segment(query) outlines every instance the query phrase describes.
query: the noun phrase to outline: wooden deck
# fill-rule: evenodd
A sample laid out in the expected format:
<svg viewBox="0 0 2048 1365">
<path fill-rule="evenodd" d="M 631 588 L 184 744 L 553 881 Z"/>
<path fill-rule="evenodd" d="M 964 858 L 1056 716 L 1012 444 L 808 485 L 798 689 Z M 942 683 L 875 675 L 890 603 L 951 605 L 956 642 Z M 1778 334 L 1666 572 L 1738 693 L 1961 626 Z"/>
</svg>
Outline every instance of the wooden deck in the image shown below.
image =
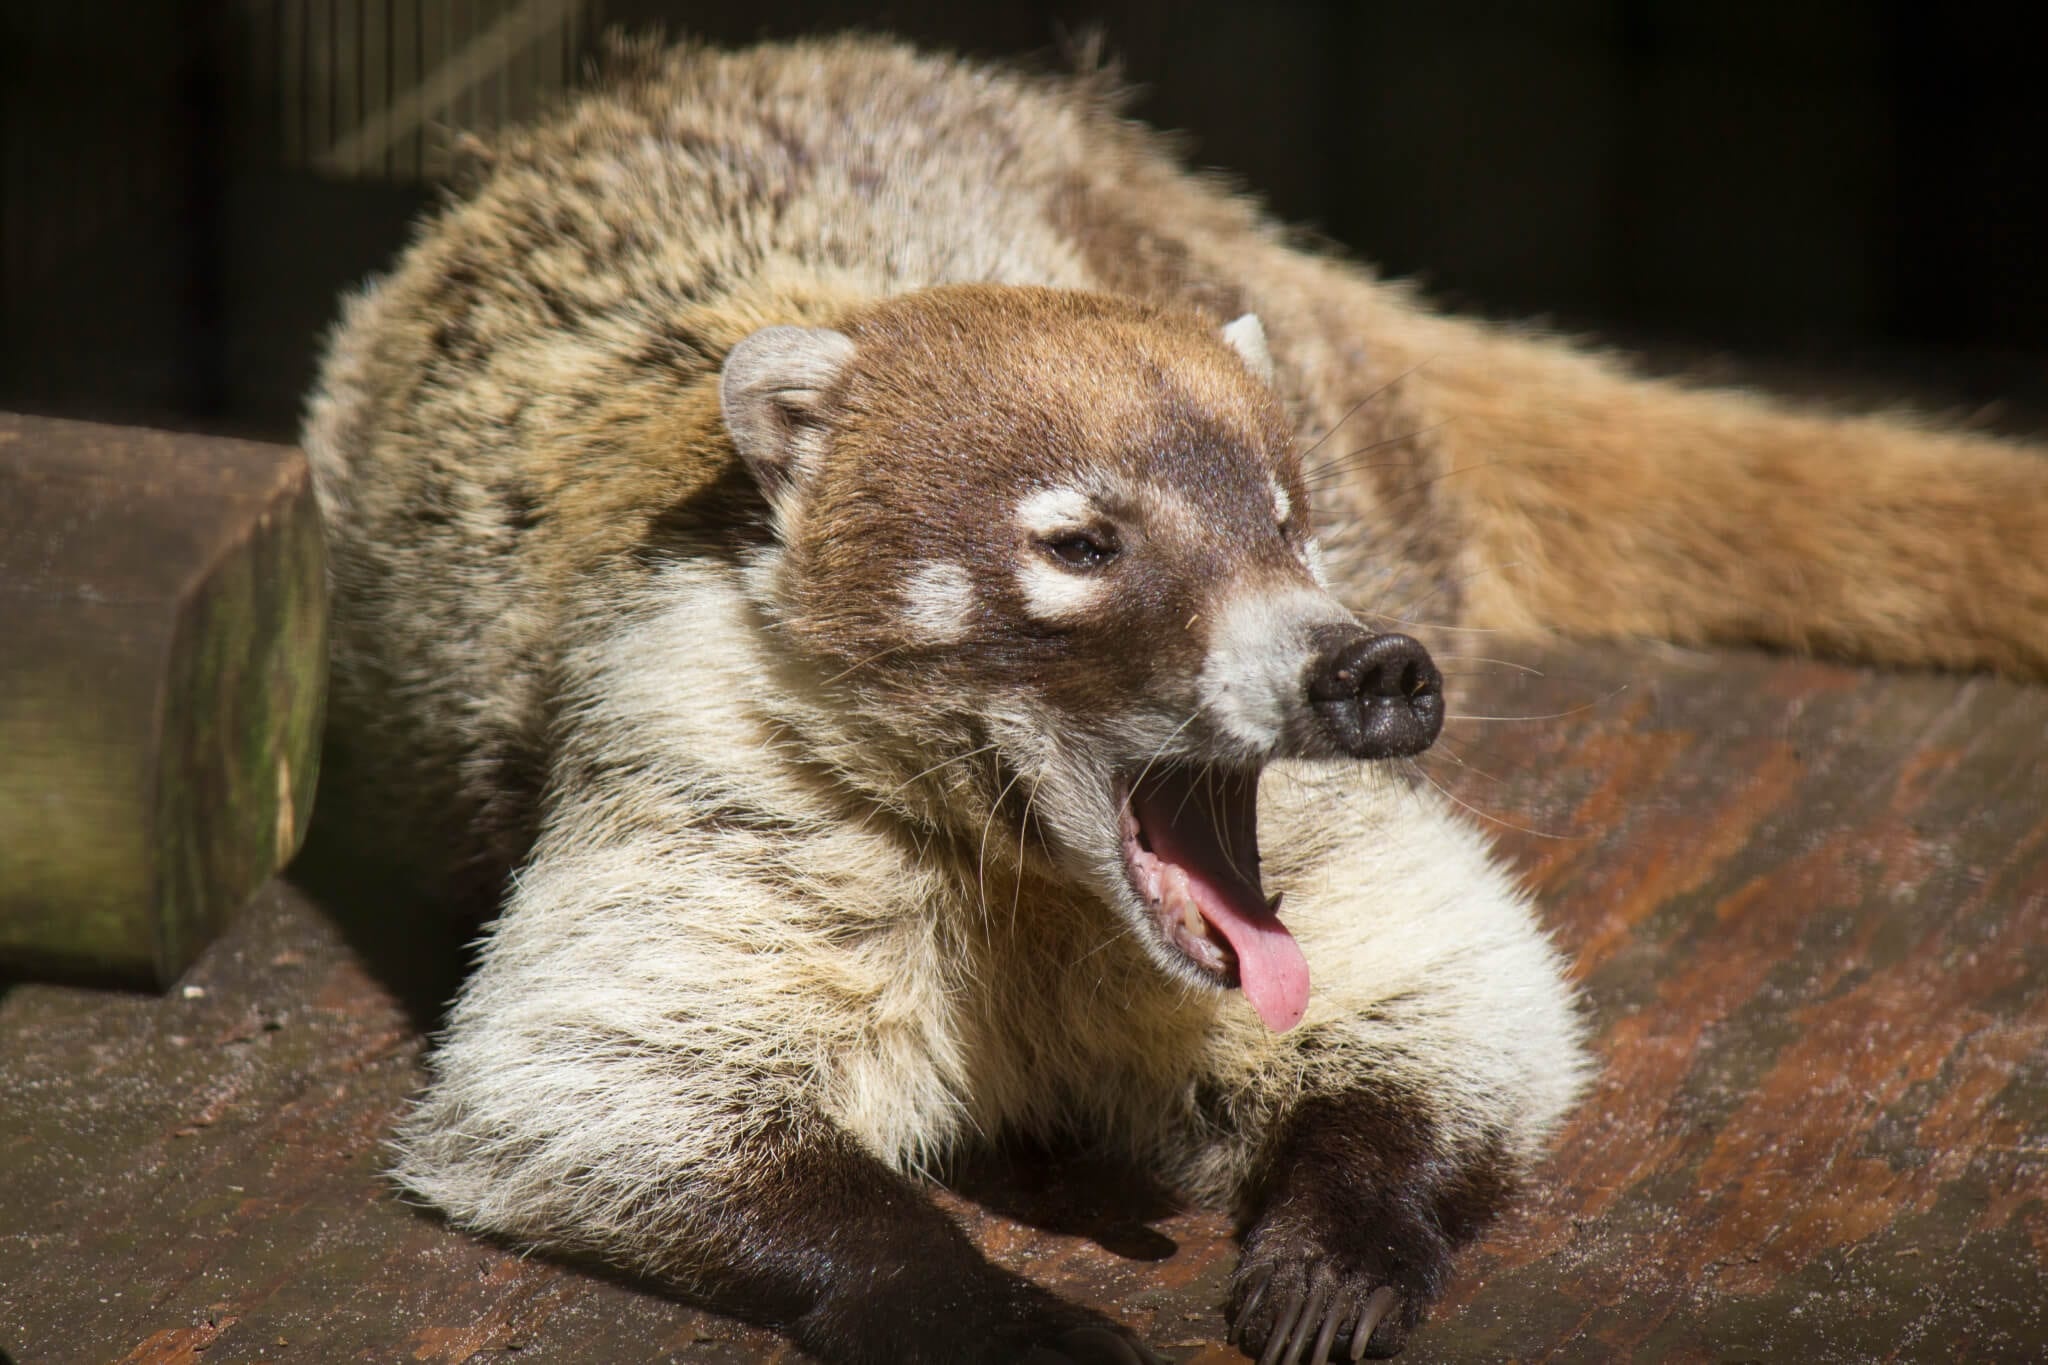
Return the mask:
<svg viewBox="0 0 2048 1365">
<path fill-rule="evenodd" d="M 1561 647 L 1520 652 L 1543 676 L 1456 662 L 1457 712 L 1552 719 L 1457 724 L 1429 771 L 1498 822 L 1498 840 L 1543 896 L 1549 924 L 1578 962 L 1605 1069 L 1530 1195 L 1463 1263 L 1451 1293 L 1405 1358 L 1707 1361 L 2034 1360 L 2048 1357 L 2048 690 L 1979 679 L 1883 675 L 1761 656 Z M 278 882 L 166 997 L 22 984 L 0 997 L 0 1345 L 17 1362 L 796 1360 L 779 1340 L 603 1277 L 472 1241 L 401 1203 L 379 1178 L 380 1142 L 419 1074 L 423 1024 L 453 983 L 460 954 L 419 920 L 394 927 Z M 1127 1180 L 999 1164 L 950 1197 L 994 1256 L 1136 1325 L 1177 1360 L 1227 1362 L 1218 1303 L 1234 1253 L 1223 1222 L 1129 1194 Z"/>
</svg>

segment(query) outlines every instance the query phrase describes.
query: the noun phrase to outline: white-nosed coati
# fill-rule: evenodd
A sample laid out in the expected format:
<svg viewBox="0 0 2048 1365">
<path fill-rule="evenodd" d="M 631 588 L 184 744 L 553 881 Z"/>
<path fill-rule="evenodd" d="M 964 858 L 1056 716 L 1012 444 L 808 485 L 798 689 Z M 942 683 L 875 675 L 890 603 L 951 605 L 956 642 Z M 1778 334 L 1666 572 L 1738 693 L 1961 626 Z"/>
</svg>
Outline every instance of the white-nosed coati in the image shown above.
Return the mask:
<svg viewBox="0 0 2048 1365">
<path fill-rule="evenodd" d="M 1403 607 L 1467 626 L 1775 643 L 1900 662 L 2048 673 L 2048 465 L 2021 449 L 1892 422 L 1807 417 L 1756 398 L 1656 383 L 1544 338 L 1436 316 L 1358 266 L 1299 249 L 1251 205 L 1188 173 L 1093 80 L 1033 80 L 872 40 L 744 50 L 626 48 L 605 84 L 540 126 L 500 136 L 391 272 L 347 305 L 305 431 L 334 548 L 336 746 L 400 846 L 434 854 L 451 897 L 478 889 L 503 903 L 401 1139 L 400 1180 L 464 1226 L 613 1263 L 788 1333 L 830 1361 L 1139 1361 L 1147 1351 L 1119 1328 L 987 1263 L 916 1183 L 964 1145 L 1011 1133 L 1107 1143 L 1243 1220 L 1244 1257 L 1227 1302 L 1233 1336 L 1268 1362 L 1393 1352 L 1573 1099 L 1584 1065 L 1561 965 L 1481 838 L 1384 763 L 1429 745 L 1444 714 L 1440 678 Z"/>
</svg>

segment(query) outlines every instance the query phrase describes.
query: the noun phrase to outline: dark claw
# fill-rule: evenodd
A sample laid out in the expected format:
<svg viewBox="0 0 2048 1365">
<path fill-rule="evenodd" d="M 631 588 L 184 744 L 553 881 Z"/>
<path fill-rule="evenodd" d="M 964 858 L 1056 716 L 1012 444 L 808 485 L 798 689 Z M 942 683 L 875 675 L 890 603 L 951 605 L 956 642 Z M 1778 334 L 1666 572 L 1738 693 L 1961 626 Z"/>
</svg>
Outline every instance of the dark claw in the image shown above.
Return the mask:
<svg viewBox="0 0 2048 1365">
<path fill-rule="evenodd" d="M 1305 1299 L 1303 1288 L 1296 1287 L 1291 1293 L 1277 1316 L 1268 1338 L 1266 1349 L 1261 1357 L 1260 1365 L 1278 1365 L 1279 1358 L 1289 1339 L 1296 1319 L 1299 1315 Z"/>
<path fill-rule="evenodd" d="M 1283 1358 L 1282 1365 L 1299 1365 L 1302 1354 L 1312 1339 L 1312 1333 L 1326 1310 L 1331 1291 L 1327 1283 L 1316 1285 L 1308 1296 L 1292 1333 L 1289 1348 Z"/>
<path fill-rule="evenodd" d="M 1326 1266 L 1268 1266 L 1252 1268 L 1237 1288 L 1241 1298 L 1231 1317 L 1225 1340 L 1249 1353 L 1259 1349 L 1259 1365 L 1329 1365 L 1340 1356 L 1356 1363 L 1370 1354 L 1381 1355 L 1398 1352 L 1404 1332 L 1394 1330 L 1402 1318 L 1402 1296 L 1396 1288 L 1367 1276 L 1349 1277 Z M 1285 1294 L 1262 1329 L 1254 1316 L 1258 1309 L 1269 1298 Z M 1375 1352 L 1373 1339 L 1383 1326 L 1389 1330 Z"/>
<path fill-rule="evenodd" d="M 1338 1295 L 1325 1315 L 1323 1325 L 1308 1359 L 1308 1365 L 1328 1365 L 1330 1350 L 1340 1323 L 1347 1314 L 1348 1300 L 1344 1295 Z"/>
<path fill-rule="evenodd" d="M 1350 1358 L 1355 1362 L 1363 1358 L 1369 1343 L 1380 1323 L 1393 1313 L 1399 1302 L 1399 1296 L 1392 1286 L 1382 1285 L 1367 1298 L 1351 1336 Z"/>
<path fill-rule="evenodd" d="M 1227 1344 L 1236 1345 L 1241 1344 L 1244 1334 L 1245 1324 L 1262 1298 L 1273 1279 L 1273 1270 L 1269 1267 L 1259 1272 L 1248 1296 L 1235 1314 L 1226 1337 Z"/>
</svg>

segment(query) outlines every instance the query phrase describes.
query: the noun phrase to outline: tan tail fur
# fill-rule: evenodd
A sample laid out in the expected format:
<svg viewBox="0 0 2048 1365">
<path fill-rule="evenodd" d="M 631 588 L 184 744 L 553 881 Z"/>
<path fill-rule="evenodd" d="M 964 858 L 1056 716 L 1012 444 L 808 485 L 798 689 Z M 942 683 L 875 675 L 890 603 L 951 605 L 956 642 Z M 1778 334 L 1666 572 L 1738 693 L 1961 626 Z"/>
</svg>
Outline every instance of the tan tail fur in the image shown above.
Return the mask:
<svg viewBox="0 0 2048 1365">
<path fill-rule="evenodd" d="M 1756 642 L 1863 660 L 2048 677 L 2048 467 L 2038 450 L 1895 417 L 1839 418 L 1798 410 L 1753 394 L 1706 391 L 1631 377 L 1611 362 L 1523 338 L 1452 327 L 1461 346 L 1415 360 L 1417 400 L 1445 416 L 1441 501 L 1466 527 L 1468 624 L 1593 636 L 1642 635 L 1689 643 Z"/>
<path fill-rule="evenodd" d="M 1322 525 L 1337 577 L 1368 612 L 1429 595 L 1427 617 L 1524 633 L 1654 637 L 1689 643 L 1763 643 L 1873 662 L 1993 670 L 2028 679 L 2048 677 L 2048 464 L 2042 448 L 1969 434 L 1907 415 L 1844 417 L 1742 393 L 1641 378 L 1624 362 L 1540 333 L 1445 316 L 1356 264 L 1300 251 L 1247 206 L 1140 153 L 1093 176 L 1068 199 L 1063 213 L 1101 287 L 1178 299 L 1222 318 L 1252 308 L 1266 321 L 1281 386 L 1301 414 Z M 1420 584 L 1386 568 L 1390 558 L 1426 567 Z"/>
</svg>

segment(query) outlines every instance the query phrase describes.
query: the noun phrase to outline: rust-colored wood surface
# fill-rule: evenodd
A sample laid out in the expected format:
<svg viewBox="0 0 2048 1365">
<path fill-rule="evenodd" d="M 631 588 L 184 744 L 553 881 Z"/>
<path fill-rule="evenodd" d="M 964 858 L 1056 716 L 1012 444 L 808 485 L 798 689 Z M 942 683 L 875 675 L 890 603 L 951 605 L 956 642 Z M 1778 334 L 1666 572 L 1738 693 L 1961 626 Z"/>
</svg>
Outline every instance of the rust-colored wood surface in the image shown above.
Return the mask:
<svg viewBox="0 0 2048 1365">
<path fill-rule="evenodd" d="M 1411 1360 L 1931 1361 L 2048 1359 L 2048 691 L 1980 679 L 1891 676 L 1761 656 L 1559 647 L 1524 656 L 1542 676 L 1466 662 L 1456 712 L 1547 719 L 1460 722 L 1426 771 L 1495 819 L 1500 842 L 1544 897 L 1548 922 L 1578 961 L 1604 1071 L 1527 1198 L 1462 1265 L 1448 1301 L 1411 1346 Z M 398 1201 L 379 1178 L 380 1142 L 418 1074 L 423 1021 L 452 982 L 456 954 L 416 920 L 381 927 L 376 896 L 312 898 L 280 882 L 164 999 L 28 984 L 0 999 L 0 1342 L 16 1361 L 794 1361 L 778 1340 L 609 1278 L 469 1240 Z M 1221 1219 L 1173 1211 L 1117 1173 L 1061 1172 L 1022 1159 L 993 1166 L 949 1197 L 996 1257 L 1138 1326 L 1177 1360 L 1226 1363 L 1218 1301 L 1234 1252 Z"/>
</svg>

